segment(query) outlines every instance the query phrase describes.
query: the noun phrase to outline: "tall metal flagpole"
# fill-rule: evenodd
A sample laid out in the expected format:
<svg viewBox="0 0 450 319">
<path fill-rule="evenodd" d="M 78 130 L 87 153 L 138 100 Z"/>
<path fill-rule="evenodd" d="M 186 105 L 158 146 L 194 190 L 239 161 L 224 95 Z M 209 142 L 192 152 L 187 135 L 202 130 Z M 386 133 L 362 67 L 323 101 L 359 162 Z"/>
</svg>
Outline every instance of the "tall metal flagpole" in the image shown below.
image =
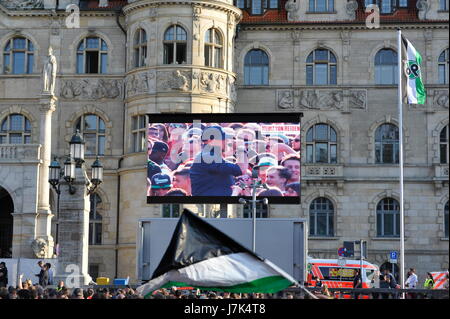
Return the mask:
<svg viewBox="0 0 450 319">
<path fill-rule="evenodd" d="M 405 271 L 404 262 L 404 207 L 403 186 L 404 188 L 403 179 L 403 115 L 402 92 L 402 74 L 403 70 L 402 65 L 402 40 L 401 31 L 402 30 L 398 29 L 398 101 L 399 123 L 399 154 L 400 176 L 400 274 L 401 288 L 404 289 L 405 288 L 404 269 Z"/>
</svg>

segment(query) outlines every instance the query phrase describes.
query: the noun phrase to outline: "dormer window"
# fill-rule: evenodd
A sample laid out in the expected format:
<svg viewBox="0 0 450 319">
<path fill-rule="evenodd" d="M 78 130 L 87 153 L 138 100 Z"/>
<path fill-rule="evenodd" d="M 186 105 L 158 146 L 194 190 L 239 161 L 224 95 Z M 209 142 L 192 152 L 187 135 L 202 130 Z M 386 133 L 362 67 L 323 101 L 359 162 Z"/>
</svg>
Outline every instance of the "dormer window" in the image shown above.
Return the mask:
<svg viewBox="0 0 450 319">
<path fill-rule="evenodd" d="M 281 6 L 279 4 L 280 0 L 234 0 L 234 5 L 239 8 L 245 10 L 251 15 L 261 15 L 265 13 L 268 9 L 277 9 Z"/>
<path fill-rule="evenodd" d="M 317 13 L 330 12 L 334 12 L 334 0 L 309 0 L 309 12 Z"/>
<path fill-rule="evenodd" d="M 407 8 L 408 6 L 408 0 L 366 0 L 364 1 L 365 7 L 374 4 L 378 6 L 380 10 L 380 13 L 385 14 L 390 14 L 394 12 L 399 8 Z"/>
</svg>

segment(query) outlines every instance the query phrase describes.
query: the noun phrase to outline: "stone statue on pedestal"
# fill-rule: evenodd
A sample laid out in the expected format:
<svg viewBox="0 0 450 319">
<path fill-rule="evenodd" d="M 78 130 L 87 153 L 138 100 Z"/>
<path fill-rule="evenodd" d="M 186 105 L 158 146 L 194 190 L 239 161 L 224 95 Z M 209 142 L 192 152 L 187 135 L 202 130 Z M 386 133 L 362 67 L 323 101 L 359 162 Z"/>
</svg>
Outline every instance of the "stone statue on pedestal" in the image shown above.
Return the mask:
<svg viewBox="0 0 450 319">
<path fill-rule="evenodd" d="M 53 50 L 50 46 L 49 48 L 48 55 L 46 60 L 43 66 L 42 78 L 43 82 L 43 93 L 49 93 L 52 95 L 54 95 L 55 84 L 56 80 L 57 66 L 56 58 L 53 54 Z"/>
</svg>

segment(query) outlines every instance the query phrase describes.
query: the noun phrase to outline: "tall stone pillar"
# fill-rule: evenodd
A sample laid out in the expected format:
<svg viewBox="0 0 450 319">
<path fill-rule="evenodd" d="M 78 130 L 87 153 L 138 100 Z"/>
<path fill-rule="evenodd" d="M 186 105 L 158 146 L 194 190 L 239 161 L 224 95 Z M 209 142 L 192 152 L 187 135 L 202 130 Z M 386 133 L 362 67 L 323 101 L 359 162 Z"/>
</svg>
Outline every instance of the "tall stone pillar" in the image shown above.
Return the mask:
<svg viewBox="0 0 450 319">
<path fill-rule="evenodd" d="M 70 187 L 67 181 L 61 180 L 60 208 L 59 217 L 59 248 L 58 265 L 55 278 L 56 281 L 63 280 L 67 287 L 78 287 L 89 284 L 91 278 L 88 274 L 88 248 L 89 212 L 90 204 L 86 186 L 88 182 L 84 167 L 75 169 L 75 180 Z M 71 188 L 76 191 L 71 195 Z"/>
<path fill-rule="evenodd" d="M 51 235 L 51 222 L 53 215 L 51 212 L 49 202 L 50 186 L 48 182 L 49 172 L 49 168 L 51 157 L 51 120 L 52 114 L 55 110 L 57 99 L 53 94 L 42 94 L 40 100 L 40 137 L 39 142 L 41 145 L 41 163 L 39 167 L 39 177 L 38 200 L 36 226 L 36 238 L 43 238 L 47 243 L 47 258 L 52 257 L 54 244 L 53 238 Z"/>
</svg>

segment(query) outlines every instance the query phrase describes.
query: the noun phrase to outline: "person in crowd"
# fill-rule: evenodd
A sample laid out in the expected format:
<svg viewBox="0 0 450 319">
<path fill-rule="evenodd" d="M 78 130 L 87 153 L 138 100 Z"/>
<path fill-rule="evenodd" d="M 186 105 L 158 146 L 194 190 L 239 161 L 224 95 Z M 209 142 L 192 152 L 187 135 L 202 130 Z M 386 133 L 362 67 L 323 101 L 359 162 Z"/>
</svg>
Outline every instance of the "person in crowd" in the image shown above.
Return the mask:
<svg viewBox="0 0 450 319">
<path fill-rule="evenodd" d="M 434 279 L 431 273 L 429 272 L 428 271 L 426 279 L 424 283 L 424 288 L 427 289 L 433 289 L 435 284 Z"/>
<path fill-rule="evenodd" d="M 300 181 L 300 157 L 296 154 L 291 154 L 287 156 L 281 161 L 281 166 L 282 166 L 288 169 L 291 174 L 291 178 L 288 181 L 288 183 L 299 183 Z"/>
<path fill-rule="evenodd" d="M 268 169 L 267 172 L 266 182 L 269 187 L 277 187 L 282 191 L 280 192 L 284 193 L 286 189 L 285 189 L 287 182 L 291 178 L 291 174 L 288 169 L 283 167 L 284 166 L 273 166 Z"/>
<path fill-rule="evenodd" d="M 5 262 L 0 262 L 0 288 L 3 287 L 7 287 L 8 283 L 8 270 Z"/>
<path fill-rule="evenodd" d="M 163 196 L 188 196 L 186 192 L 183 189 L 179 188 L 175 188 L 170 190 Z"/>
<path fill-rule="evenodd" d="M 154 126 L 150 126 L 148 130 L 148 134 L 149 138 L 156 140 L 160 140 L 159 131 L 157 127 Z"/>
<path fill-rule="evenodd" d="M 286 185 L 286 190 L 284 194 L 284 196 L 289 196 L 296 197 L 300 196 L 300 183 L 290 183 Z"/>
<path fill-rule="evenodd" d="M 187 195 L 188 196 L 192 196 L 191 189 L 190 172 L 189 168 L 183 168 L 173 172 L 173 187 L 182 189 Z"/>
<path fill-rule="evenodd" d="M 170 176 L 166 174 L 158 173 L 153 176 L 151 180 L 151 196 L 164 196 L 170 191 L 172 187 L 171 178 Z"/>
<path fill-rule="evenodd" d="M 236 164 L 226 161 L 223 157 L 222 151 L 224 150 L 225 137 L 225 133 L 220 126 L 211 126 L 203 132 L 202 139 L 204 144 L 200 153 L 196 155 L 194 162 L 190 169 L 191 188 L 193 196 L 229 196 L 233 193 L 231 186 L 234 185 L 234 176 L 239 176 L 248 170 L 248 159 L 244 156 L 245 149 L 237 149 L 238 157 L 243 161 Z"/>
<path fill-rule="evenodd" d="M 49 263 L 47 263 L 45 264 L 48 271 L 48 285 L 52 285 L 54 284 L 53 279 L 54 275 L 53 274 L 53 269 L 51 269 L 51 264 Z"/>
<path fill-rule="evenodd" d="M 75 288 L 73 292 L 72 299 L 85 299 L 83 293 L 83 289 L 79 288 Z"/>
<path fill-rule="evenodd" d="M 40 261 L 37 263 L 40 268 L 40 273 L 35 275 L 36 276 L 39 278 L 39 285 L 40 285 L 45 288 L 48 284 L 48 270 L 46 265 L 41 261 Z"/>
<path fill-rule="evenodd" d="M 158 137 L 160 140 L 161 141 L 168 144 L 169 136 L 167 129 L 164 124 L 158 123 L 156 124 L 154 124 L 151 126 L 157 128 L 158 132 Z"/>
<path fill-rule="evenodd" d="M 254 167 L 259 170 L 258 171 L 258 176 L 260 179 L 262 183 L 266 183 L 267 174 L 267 170 L 271 167 L 277 166 L 277 160 L 271 156 L 261 156 L 259 160 L 257 165 Z"/>
<path fill-rule="evenodd" d="M 270 197 L 279 196 L 283 196 L 283 194 L 280 189 L 279 189 L 276 187 L 269 187 L 269 189 L 260 191 L 257 195 L 257 196 L 262 197 Z"/>
<path fill-rule="evenodd" d="M 294 139 L 293 139 L 291 144 L 293 145 L 291 147 L 294 151 L 299 152 L 301 148 L 300 134 L 296 135 Z"/>
<path fill-rule="evenodd" d="M 153 146 L 154 142 L 150 140 L 148 142 L 148 151 L 149 157 L 147 161 L 147 176 L 149 184 L 150 184 L 151 179 L 153 176 L 154 175 L 162 172 L 161 167 L 154 161 L 150 158 L 151 154 L 153 154 Z M 153 157 L 155 155 L 152 155 L 152 159 Z"/>
<path fill-rule="evenodd" d="M 288 144 L 281 142 L 279 142 L 283 140 L 279 137 L 273 138 L 274 137 L 270 138 L 269 138 L 267 146 L 267 151 L 273 154 L 277 157 L 277 161 L 279 162 L 286 156 L 290 154 L 294 154 L 298 155 L 298 152 L 297 152 L 291 148 Z"/>
<path fill-rule="evenodd" d="M 63 291 L 61 290 L 65 289 L 65 286 L 63 281 L 61 280 L 60 280 L 57 285 L 56 290 L 58 292 Z"/>
<path fill-rule="evenodd" d="M 175 156 L 172 160 L 177 166 L 176 167 L 178 168 L 180 164 L 181 165 L 186 162 L 194 159 L 195 155 L 199 153 L 201 150 L 201 141 L 195 137 L 191 137 L 182 143 L 182 145 L 181 152 Z"/>
<path fill-rule="evenodd" d="M 418 277 L 414 268 L 410 268 L 409 272 L 408 273 L 407 279 L 405 283 L 405 287 L 408 289 L 416 289 L 416 286 L 418 282 Z M 416 298 L 416 294 L 412 293 L 408 293 L 408 297 L 411 299 L 415 299 Z"/>
</svg>

